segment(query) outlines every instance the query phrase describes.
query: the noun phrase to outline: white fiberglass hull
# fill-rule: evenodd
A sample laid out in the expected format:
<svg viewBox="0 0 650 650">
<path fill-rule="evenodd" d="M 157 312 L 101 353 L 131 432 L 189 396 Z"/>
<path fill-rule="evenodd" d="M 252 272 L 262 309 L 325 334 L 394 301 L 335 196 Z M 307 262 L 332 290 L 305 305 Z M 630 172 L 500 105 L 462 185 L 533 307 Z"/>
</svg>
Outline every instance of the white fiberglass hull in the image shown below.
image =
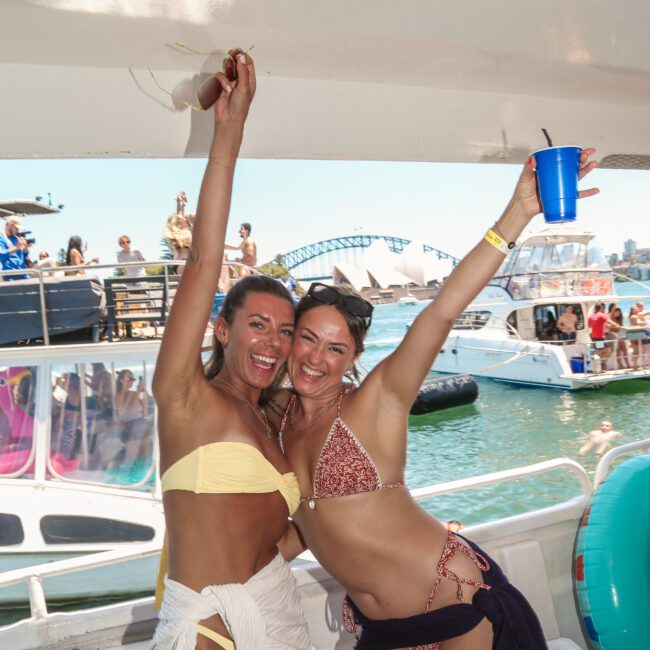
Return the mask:
<svg viewBox="0 0 650 650">
<path fill-rule="evenodd" d="M 613 370 L 596 373 L 588 372 L 573 372 L 568 358 L 562 346 L 497 336 L 478 336 L 472 332 L 451 332 L 436 360 L 432 370 L 444 373 L 466 373 L 501 381 L 525 385 L 540 386 L 572 390 L 601 387 L 614 381 L 650 378 L 650 369 L 640 370 Z"/>
<path fill-rule="evenodd" d="M 66 484 L 50 481 L 44 486 L 28 479 L 2 479 L 0 483 L 0 499 L 3 514 L 19 516 L 23 539 L 19 543 L 0 547 L 0 573 L 34 565 L 81 556 L 131 545 L 135 542 L 161 541 L 164 534 L 164 520 L 161 501 L 149 493 L 142 493 L 78 484 Z M 46 597 L 54 601 L 73 600 L 97 597 L 109 597 L 153 591 L 156 580 L 158 557 L 137 558 L 129 562 L 48 578 L 44 583 Z M 28 603 L 28 594 L 24 584 L 0 590 L 0 606 Z M 66 522 L 63 526 L 56 519 Z"/>
</svg>

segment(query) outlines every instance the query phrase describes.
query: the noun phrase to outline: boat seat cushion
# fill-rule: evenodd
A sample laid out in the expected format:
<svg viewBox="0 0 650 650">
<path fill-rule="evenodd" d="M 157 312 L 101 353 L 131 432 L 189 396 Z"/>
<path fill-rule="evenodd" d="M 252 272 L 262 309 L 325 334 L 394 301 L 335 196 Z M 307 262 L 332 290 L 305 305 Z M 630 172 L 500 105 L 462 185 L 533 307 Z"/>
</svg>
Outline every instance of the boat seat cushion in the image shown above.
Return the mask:
<svg viewBox="0 0 650 650">
<path fill-rule="evenodd" d="M 492 556 L 499 563 L 511 582 L 523 593 L 536 613 L 539 619 L 546 637 L 551 639 L 560 638 L 560 633 L 542 551 L 537 541 L 531 540 L 525 540 L 499 548 Z"/>
</svg>

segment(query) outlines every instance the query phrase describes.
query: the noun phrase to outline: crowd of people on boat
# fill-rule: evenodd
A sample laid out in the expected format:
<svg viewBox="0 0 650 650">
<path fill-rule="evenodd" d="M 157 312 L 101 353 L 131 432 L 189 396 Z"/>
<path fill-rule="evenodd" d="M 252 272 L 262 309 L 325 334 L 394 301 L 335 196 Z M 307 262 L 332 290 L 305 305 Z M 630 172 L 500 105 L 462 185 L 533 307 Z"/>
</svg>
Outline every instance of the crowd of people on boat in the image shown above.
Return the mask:
<svg viewBox="0 0 650 650">
<path fill-rule="evenodd" d="M 650 337 L 646 334 L 650 329 L 650 311 L 646 310 L 644 301 L 637 301 L 629 309 L 625 316 L 619 304 L 598 302 L 585 320 L 589 333 L 589 338 L 601 362 L 602 370 L 627 369 L 640 369 L 650 367 Z M 559 341 L 565 344 L 576 344 L 578 328 L 582 326 L 576 306 L 572 304 L 560 305 L 558 306 L 559 316 L 555 317 L 554 308 L 548 307 L 540 308 L 543 312 L 543 319 L 540 324 L 539 339 L 545 341 Z M 628 338 L 630 328 L 635 332 L 634 338 Z M 638 330 L 643 330 L 643 337 L 638 337 Z"/>
<path fill-rule="evenodd" d="M 150 469 L 153 463 L 153 399 L 146 387 L 143 375 L 137 377 L 131 368 L 108 370 L 103 362 L 91 363 L 88 372 L 71 371 L 59 374 L 53 384 L 50 451 L 50 464 L 58 474 L 65 475 L 78 469 L 103 475 L 114 473 L 133 478 L 136 465 L 141 470 Z"/>
<path fill-rule="evenodd" d="M 601 359 L 603 370 L 612 369 L 637 369 L 650 367 L 650 338 L 645 330 L 650 330 L 650 311 L 646 310 L 643 302 L 639 301 L 630 307 L 626 322 L 620 307 L 615 303 L 611 303 L 606 307 L 604 303 L 597 303 L 593 312 L 587 320 L 591 339 Z M 642 338 L 627 339 L 627 327 L 644 330 Z"/>
<path fill-rule="evenodd" d="M 79 235 L 69 237 L 65 258 L 58 261 L 53 258 L 47 250 L 41 250 L 35 260 L 29 255 L 36 240 L 27 237 L 21 217 L 9 216 L 4 221 L 0 234 L 0 270 L 11 272 L 0 276 L 0 281 L 24 280 L 30 277 L 29 273 L 18 273 L 32 269 L 43 271 L 49 276 L 86 275 L 85 267 L 99 263 L 99 256 L 86 257 L 87 246 Z M 171 252 L 173 260 L 184 261 L 171 270 L 181 276 L 191 247 L 194 215 L 185 211 L 187 201 L 186 192 L 180 192 L 176 198 L 176 211 L 167 218 L 163 232 L 163 237 Z M 226 293 L 235 280 L 249 276 L 257 266 L 257 245 L 251 235 L 252 227 L 250 223 L 241 223 L 239 233 L 243 241 L 238 245 L 224 245 L 226 250 L 239 251 L 240 256 L 232 260 L 233 265 L 223 264 L 220 271 L 219 292 Z M 140 250 L 131 246 L 131 238 L 127 233 L 117 239 L 119 249 L 116 253 L 117 262 L 125 264 L 117 269 L 126 277 L 143 277 L 147 275 L 144 256 Z M 64 270 L 57 270 L 58 266 L 75 267 Z M 229 262 L 225 254 L 223 262 Z"/>
<path fill-rule="evenodd" d="M 85 480 L 132 485 L 143 479 L 149 472 L 153 477 L 154 455 L 154 402 L 143 375 L 137 376 L 131 367 L 109 370 L 104 363 L 96 362 L 85 367 L 78 364 L 68 371 L 54 373 L 49 432 L 49 469 L 57 477 L 79 476 L 81 471 Z M 34 470 L 26 465 L 33 447 L 35 401 L 36 397 L 36 369 L 31 367 L 14 366 L 0 371 L 0 475 L 13 473 L 22 469 L 28 474 Z"/>
<path fill-rule="evenodd" d="M 222 89 L 214 109 L 214 131 L 193 227 L 193 239 L 159 353 L 152 387 L 157 405 L 162 490 L 167 528 L 157 591 L 160 613 L 152 647 L 162 649 L 218 648 L 225 650 L 312 648 L 295 581 L 286 563 L 307 547 L 347 592 L 342 616 L 346 629 L 357 638 L 355 648 L 420 648 L 430 650 L 546 649 L 540 622 L 529 603 L 483 550 L 459 533 L 460 523 L 443 524 L 416 504 L 404 482 L 408 412 L 423 381 L 457 317 L 495 273 L 516 238 L 540 210 L 534 156 L 528 159 L 505 211 L 450 275 L 436 299 L 420 313 L 397 348 L 362 379 L 357 366 L 372 319 L 373 305 L 349 288 L 313 283 L 297 306 L 282 284 L 258 275 L 241 279 L 227 295 L 214 325 L 212 356 L 204 367 L 200 352 L 222 262 L 234 174 L 247 116 L 256 87 L 254 66 L 249 54 L 237 53 L 235 79 L 220 73 L 212 78 Z M 595 168 L 592 149 L 581 151 L 579 178 Z M 579 192 L 582 198 L 598 192 L 592 189 Z M 291 388 L 283 388 L 286 373 Z"/>
</svg>

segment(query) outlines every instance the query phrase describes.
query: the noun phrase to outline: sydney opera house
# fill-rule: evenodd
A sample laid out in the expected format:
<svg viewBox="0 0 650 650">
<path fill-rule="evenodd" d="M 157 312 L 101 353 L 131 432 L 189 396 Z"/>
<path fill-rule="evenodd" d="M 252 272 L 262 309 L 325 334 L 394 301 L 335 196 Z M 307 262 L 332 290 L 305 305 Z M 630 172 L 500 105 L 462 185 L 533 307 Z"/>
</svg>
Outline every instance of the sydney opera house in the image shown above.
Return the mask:
<svg viewBox="0 0 650 650">
<path fill-rule="evenodd" d="M 400 254 L 390 251 L 385 240 L 380 239 L 373 242 L 365 251 L 359 264 L 340 262 L 334 265 L 332 271 L 333 283 L 349 285 L 374 302 L 392 302 L 412 296 L 418 299 L 426 299 L 434 296 L 440 284 L 452 269 L 452 261 L 448 259 L 439 259 L 436 251 L 425 252 L 423 244 L 414 241 L 407 245 Z"/>
</svg>

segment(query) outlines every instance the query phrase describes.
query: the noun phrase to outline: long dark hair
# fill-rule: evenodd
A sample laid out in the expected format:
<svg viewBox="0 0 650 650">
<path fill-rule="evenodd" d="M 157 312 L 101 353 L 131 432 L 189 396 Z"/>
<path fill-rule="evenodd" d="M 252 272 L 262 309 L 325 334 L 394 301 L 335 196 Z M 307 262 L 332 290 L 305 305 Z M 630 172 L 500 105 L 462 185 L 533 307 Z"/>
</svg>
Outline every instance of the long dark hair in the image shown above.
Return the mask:
<svg viewBox="0 0 650 650">
<path fill-rule="evenodd" d="M 116 382 L 116 393 L 120 393 L 125 390 L 128 392 L 128 389 L 125 384 L 125 379 L 127 375 L 133 375 L 132 371 L 128 369 L 122 369 L 117 373 Z"/>
<path fill-rule="evenodd" d="M 253 293 L 270 295 L 287 301 L 294 308 L 294 302 L 288 290 L 281 282 L 269 277 L 258 275 L 240 279 L 227 294 L 218 316 L 224 319 L 228 325 L 232 325 L 237 311 L 242 307 L 248 295 Z M 213 379 L 223 367 L 224 359 L 224 348 L 215 335 L 213 338 L 212 355 L 204 367 L 205 376 L 209 380 Z M 268 399 L 278 388 L 283 381 L 286 370 L 286 363 L 276 375 L 271 385 L 263 390 L 260 399 L 259 404 L 263 406 Z"/>
<path fill-rule="evenodd" d="M 72 264 L 71 262 L 70 253 L 72 249 L 76 249 L 80 254 L 83 262 L 82 240 L 80 236 L 72 236 L 69 240 L 67 252 L 66 257 L 66 265 L 70 266 Z"/>
<path fill-rule="evenodd" d="M 368 327 L 366 319 L 349 313 L 340 301 L 330 305 L 335 308 L 343 317 L 347 325 L 355 345 L 355 354 L 360 354 L 365 350 L 364 341 L 368 331 Z M 324 303 L 316 300 L 309 295 L 305 295 L 300 301 L 296 309 L 296 326 L 303 314 L 312 309 L 324 305 Z M 363 298 L 357 292 L 348 287 L 336 285 L 336 291 L 341 295 L 353 296 Z M 354 378 L 357 382 L 360 381 L 360 373 L 355 363 L 351 371 Z"/>
<path fill-rule="evenodd" d="M 619 326 L 623 326 L 623 316 L 622 311 L 615 303 L 610 312 L 610 319 L 617 323 Z M 616 312 L 619 312 L 617 317 Z"/>
</svg>

